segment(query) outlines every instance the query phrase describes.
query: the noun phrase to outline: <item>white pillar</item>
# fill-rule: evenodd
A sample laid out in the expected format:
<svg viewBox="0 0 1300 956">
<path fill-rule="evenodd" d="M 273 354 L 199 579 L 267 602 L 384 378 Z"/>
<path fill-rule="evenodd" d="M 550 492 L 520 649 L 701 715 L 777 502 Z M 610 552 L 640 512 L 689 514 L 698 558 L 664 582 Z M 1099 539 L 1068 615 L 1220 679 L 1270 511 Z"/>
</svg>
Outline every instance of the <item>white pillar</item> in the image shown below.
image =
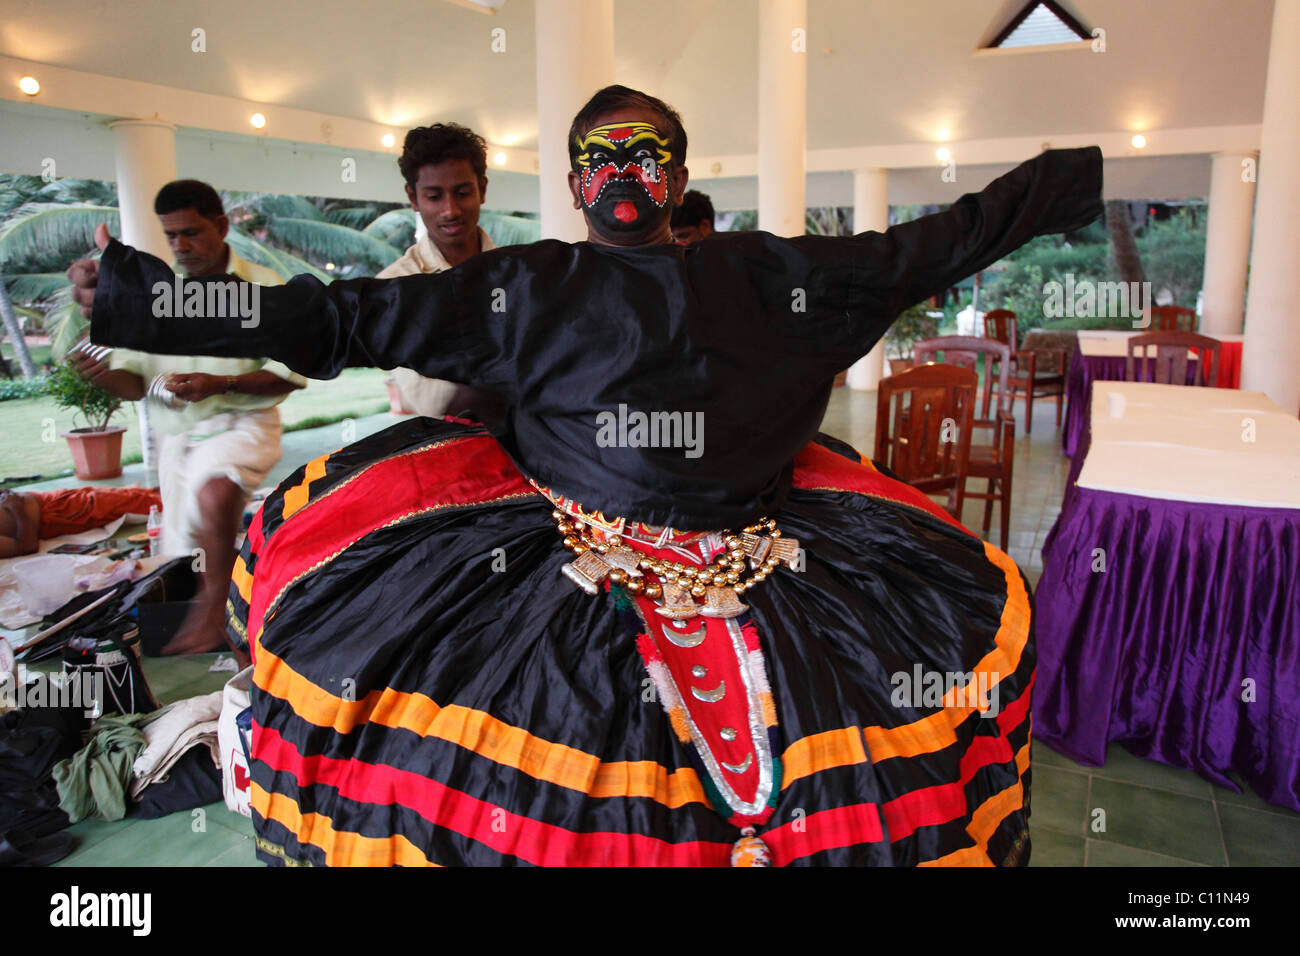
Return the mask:
<svg viewBox="0 0 1300 956">
<path fill-rule="evenodd" d="M 541 237 L 573 241 L 586 240 L 587 230 L 581 211 L 574 209 L 566 178 L 570 166 L 567 134 L 574 115 L 595 92 L 613 82 L 613 57 L 614 45 L 613 0 L 536 0 L 535 9 L 537 99 Z"/>
<path fill-rule="evenodd" d="M 171 262 L 172 256 L 164 232 L 153 207 L 155 197 L 161 187 L 177 178 L 174 126 L 165 120 L 117 120 L 109 124 L 114 136 L 116 177 L 122 242 Z M 148 485 L 156 484 L 156 438 L 151 426 L 148 401 L 139 401 L 136 406 L 141 437 L 142 457 Z"/>
<path fill-rule="evenodd" d="M 889 213 L 888 192 L 888 170 L 883 168 L 862 168 L 854 171 L 854 233 L 861 233 L 870 231 L 883 232 L 888 228 Z M 852 365 L 848 371 L 846 384 L 854 390 L 876 390 L 883 373 L 885 343 L 883 337 L 868 354 Z"/>
<path fill-rule="evenodd" d="M 123 242 L 170 262 L 172 258 L 166 238 L 153 208 L 155 196 L 162 186 L 177 178 L 174 126 L 166 121 L 155 120 L 116 120 L 109 124 L 114 136 L 117 189 Z"/>
<path fill-rule="evenodd" d="M 1247 268 L 1250 251 L 1251 221 L 1254 207 L 1257 152 L 1220 152 L 1213 155 L 1207 226 L 1202 305 L 1201 332 L 1206 335 L 1239 334 L 1243 324 Z"/>
<path fill-rule="evenodd" d="M 1275 0 L 1261 132 L 1257 206 L 1260 211 L 1255 223 L 1243 350 L 1242 388 L 1264 392 L 1290 415 L 1300 412 L 1300 323 L 1296 319 L 1296 304 L 1300 299 L 1300 169 L 1295 158 L 1300 155 L 1300 77 L 1300 0 Z"/>
<path fill-rule="evenodd" d="M 758 157 L 759 229 L 780 236 L 792 237 L 805 235 L 805 158 L 806 138 L 807 36 L 806 0 L 760 0 L 759 13 Z"/>
</svg>

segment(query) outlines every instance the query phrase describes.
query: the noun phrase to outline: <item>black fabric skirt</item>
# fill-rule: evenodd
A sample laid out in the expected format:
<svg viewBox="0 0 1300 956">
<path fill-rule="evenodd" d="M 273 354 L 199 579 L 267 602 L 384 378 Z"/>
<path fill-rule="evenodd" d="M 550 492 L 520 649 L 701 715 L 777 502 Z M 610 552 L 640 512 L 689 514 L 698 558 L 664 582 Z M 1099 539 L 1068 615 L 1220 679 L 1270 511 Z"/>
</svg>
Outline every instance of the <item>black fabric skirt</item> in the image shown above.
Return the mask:
<svg viewBox="0 0 1300 956">
<path fill-rule="evenodd" d="M 559 542 L 550 502 L 526 481 L 481 425 L 416 418 L 304 466 L 281 485 L 255 518 L 231 581 L 230 628 L 254 653 L 252 801 L 259 859 L 292 865 L 727 865 L 741 833 L 737 817 L 720 804 L 706 767 L 656 692 L 619 588 L 588 596 L 560 573 L 572 556 Z M 743 596 L 766 670 L 776 783 L 763 822 L 754 827 L 775 865 L 1010 865 L 1028 862 L 1030 692 L 1034 671 L 1030 597 L 1022 574 L 1004 554 L 958 526 L 919 493 L 885 476 L 851 452 L 812 444 L 795 463 L 794 486 L 776 521 L 805 551 L 801 571 L 783 567 Z"/>
</svg>

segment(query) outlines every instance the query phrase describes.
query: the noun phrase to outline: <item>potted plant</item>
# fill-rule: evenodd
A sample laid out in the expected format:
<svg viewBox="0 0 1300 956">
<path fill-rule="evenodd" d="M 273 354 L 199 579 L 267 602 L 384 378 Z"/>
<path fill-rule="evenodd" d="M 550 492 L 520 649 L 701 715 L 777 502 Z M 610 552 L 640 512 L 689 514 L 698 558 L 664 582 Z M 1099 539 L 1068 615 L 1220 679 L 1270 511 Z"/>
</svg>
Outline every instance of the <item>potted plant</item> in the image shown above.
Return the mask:
<svg viewBox="0 0 1300 956">
<path fill-rule="evenodd" d="M 97 385 L 82 378 L 70 363 L 60 363 L 49 379 L 49 391 L 59 408 L 70 408 L 86 422 L 86 426 L 62 433 L 68 442 L 74 461 L 76 476 L 83 480 L 110 478 L 121 474 L 121 449 L 125 426 L 109 425 L 109 420 L 121 406 L 121 400 Z"/>
<path fill-rule="evenodd" d="M 895 374 L 913 366 L 912 350 L 915 343 L 936 336 L 942 314 L 933 315 L 928 311 L 927 304 L 922 303 L 913 306 L 902 312 L 890 327 L 885 336 L 886 346 L 886 355 L 890 363 L 890 374 Z"/>
</svg>

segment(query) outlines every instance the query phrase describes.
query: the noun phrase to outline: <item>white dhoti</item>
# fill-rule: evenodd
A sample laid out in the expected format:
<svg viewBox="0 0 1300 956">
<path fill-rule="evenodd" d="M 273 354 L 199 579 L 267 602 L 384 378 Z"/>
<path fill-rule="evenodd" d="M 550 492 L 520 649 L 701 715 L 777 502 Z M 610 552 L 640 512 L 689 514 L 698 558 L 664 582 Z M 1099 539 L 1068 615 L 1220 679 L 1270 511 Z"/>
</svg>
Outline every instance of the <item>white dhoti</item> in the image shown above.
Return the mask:
<svg viewBox="0 0 1300 956">
<path fill-rule="evenodd" d="M 162 551 L 169 557 L 191 554 L 198 545 L 198 533 L 205 519 L 199 504 L 199 492 L 209 480 L 224 477 L 242 488 L 245 501 L 264 482 L 269 471 L 280 460 L 282 430 L 278 407 L 257 410 L 221 413 L 204 420 L 183 433 L 161 435 L 158 471 L 163 510 Z"/>
</svg>

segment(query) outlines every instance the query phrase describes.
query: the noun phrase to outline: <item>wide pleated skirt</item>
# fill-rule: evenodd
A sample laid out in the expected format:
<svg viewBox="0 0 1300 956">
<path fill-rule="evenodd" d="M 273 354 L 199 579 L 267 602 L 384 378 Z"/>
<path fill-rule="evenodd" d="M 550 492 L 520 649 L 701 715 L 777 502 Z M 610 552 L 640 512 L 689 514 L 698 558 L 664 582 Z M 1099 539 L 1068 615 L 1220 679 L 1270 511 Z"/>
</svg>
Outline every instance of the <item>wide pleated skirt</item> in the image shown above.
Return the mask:
<svg viewBox="0 0 1300 956">
<path fill-rule="evenodd" d="M 717 801 L 695 749 L 674 732 L 613 589 L 588 596 L 560 574 L 567 560 L 546 498 L 535 491 L 481 426 L 417 418 L 303 466 L 264 503 L 234 567 L 229 627 L 254 653 L 252 801 L 259 859 L 287 865 L 727 865 L 740 832 Z M 781 569 L 744 595 L 770 685 L 779 776 L 770 817 L 756 828 L 775 865 L 1012 865 L 1028 862 L 1030 695 L 1034 671 L 1030 600 L 1022 574 L 1003 553 L 969 534 L 918 493 L 845 454 L 812 444 L 795 463 L 794 488 L 775 520 L 805 549 L 802 570 Z"/>
</svg>

